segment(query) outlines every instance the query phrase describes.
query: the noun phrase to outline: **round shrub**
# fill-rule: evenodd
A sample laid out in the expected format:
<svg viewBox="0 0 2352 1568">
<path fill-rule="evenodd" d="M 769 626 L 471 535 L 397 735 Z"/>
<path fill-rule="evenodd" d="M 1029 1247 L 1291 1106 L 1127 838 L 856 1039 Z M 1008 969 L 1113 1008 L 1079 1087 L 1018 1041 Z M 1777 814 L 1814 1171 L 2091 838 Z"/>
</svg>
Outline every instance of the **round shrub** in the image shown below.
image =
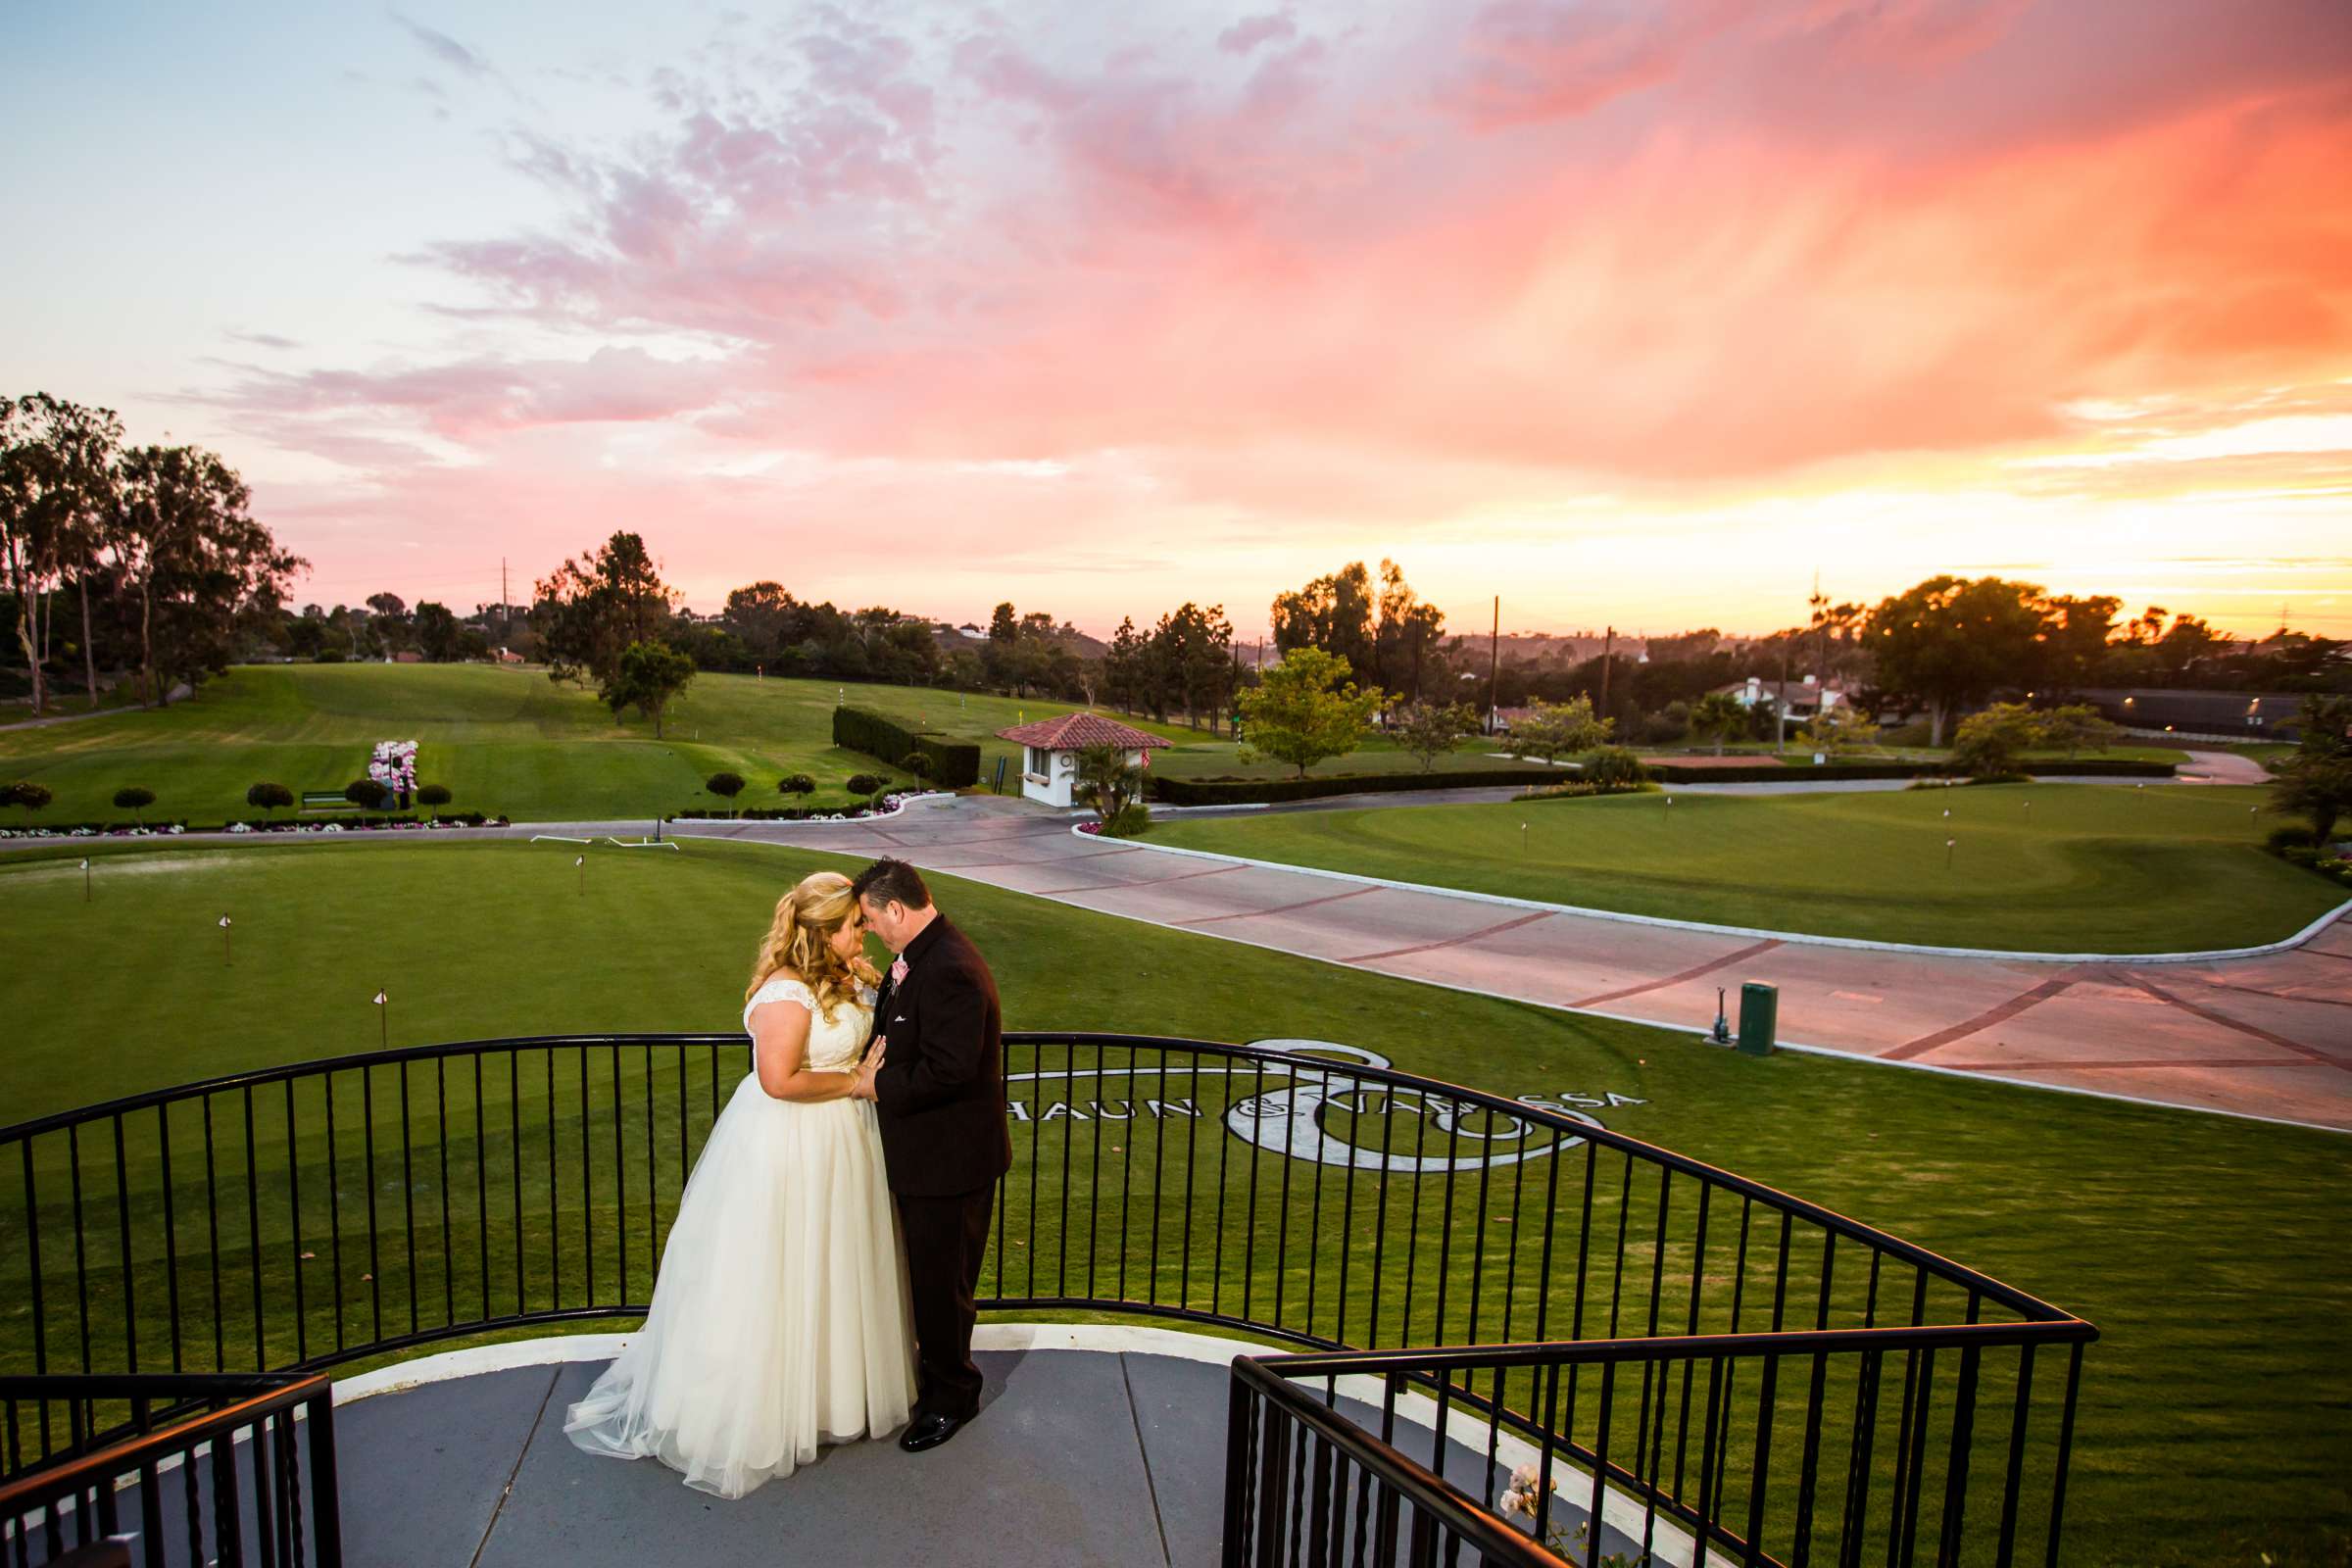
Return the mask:
<svg viewBox="0 0 2352 1568">
<path fill-rule="evenodd" d="M 2280 854 L 2292 848 L 2317 848 L 2317 839 L 2309 827 L 2297 823 L 2274 828 L 2266 837 L 2266 847 L 2272 854 Z"/>
<path fill-rule="evenodd" d="M 274 782 L 260 782 L 249 787 L 245 799 L 249 806 L 268 810 L 294 806 L 294 796 L 288 787 Z"/>
<path fill-rule="evenodd" d="M 0 807 L 20 807 L 29 811 L 43 809 L 53 801 L 53 794 L 47 787 L 31 781 L 20 781 L 0 788 Z"/>
<path fill-rule="evenodd" d="M 1631 750 L 1620 747 L 1603 747 L 1583 759 L 1579 781 L 1590 783 L 1604 791 L 1637 789 L 1644 779 L 1642 764 Z"/>
<path fill-rule="evenodd" d="M 342 797 L 350 803 L 368 809 L 381 809 L 389 800 L 392 792 L 379 781 L 368 778 L 360 778 L 347 785 Z"/>
<path fill-rule="evenodd" d="M 420 807 L 435 807 L 449 804 L 452 798 L 451 791 L 445 786 L 438 784 L 427 784 L 417 787 L 414 798 Z"/>
<path fill-rule="evenodd" d="M 815 781 L 810 775 L 804 773 L 795 773 L 782 778 L 777 785 L 779 793 L 797 795 L 805 795 L 813 793 L 816 787 Z"/>
<path fill-rule="evenodd" d="M 720 771 L 711 775 L 706 782 L 706 789 L 712 794 L 731 799 L 740 793 L 746 786 L 746 781 L 742 776 L 731 771 Z"/>
<path fill-rule="evenodd" d="M 877 775 L 858 773 L 848 778 L 846 787 L 849 793 L 859 796 L 871 796 L 885 788 L 887 780 Z"/>
<path fill-rule="evenodd" d="M 1102 835 L 1122 838 L 1138 836 L 1148 829 L 1151 823 L 1150 807 L 1138 800 L 1127 805 L 1102 823 L 1099 830 Z"/>
<path fill-rule="evenodd" d="M 907 754 L 899 763 L 900 768 L 919 780 L 929 778 L 933 769 L 932 760 L 919 752 Z"/>
<path fill-rule="evenodd" d="M 155 803 L 156 797 L 152 791 L 143 787 L 132 786 L 119 789 L 112 798 L 115 808 L 130 810 L 136 814 Z"/>
</svg>

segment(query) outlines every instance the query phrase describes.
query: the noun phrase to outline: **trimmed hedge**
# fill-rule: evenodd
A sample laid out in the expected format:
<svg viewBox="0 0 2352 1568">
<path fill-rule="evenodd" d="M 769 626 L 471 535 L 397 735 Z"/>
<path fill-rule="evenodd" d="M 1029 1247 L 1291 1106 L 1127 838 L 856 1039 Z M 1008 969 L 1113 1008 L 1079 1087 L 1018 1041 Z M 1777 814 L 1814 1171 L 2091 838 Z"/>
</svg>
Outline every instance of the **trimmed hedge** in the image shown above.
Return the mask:
<svg viewBox="0 0 2352 1568">
<path fill-rule="evenodd" d="M 1578 778 L 1578 769 L 1563 767 L 1505 770 L 1441 770 L 1406 773 L 1353 774 L 1255 780 L 1223 778 L 1180 779 L 1154 773 L 1152 780 L 1152 797 L 1166 805 L 1180 806 L 1280 803 L 1353 794 L 1560 783 Z"/>
<path fill-rule="evenodd" d="M 1263 780 L 1224 778 L 1181 779 L 1155 773 L 1152 779 L 1152 798 L 1171 806 L 1276 804 L 1351 794 L 1561 783 L 1581 780 L 1581 770 L 1570 766 L 1510 770 L 1443 770 L 1407 773 L 1352 774 Z M 1789 765 L 1762 764 L 1708 766 L 1644 762 L 1645 778 L 1664 784 L 1691 784 L 1924 778 L 1942 775 L 1947 769 L 1935 762 L 1857 762 Z M 2034 764 L 2045 775 L 2169 778 L 2175 773 L 2175 764 L 2133 760 L 2088 759 Z"/>
<path fill-rule="evenodd" d="M 1951 772 L 1947 764 L 1936 762 L 1854 762 L 1788 765 L 1762 764 L 1708 766 L 1652 762 L 1644 764 L 1649 777 L 1659 782 L 1685 784 L 1902 779 L 1941 776 Z M 2040 761 L 2032 766 L 2041 776 L 2095 776 L 2144 778 L 2170 778 L 2176 764 L 2135 760 L 2084 759 L 2072 761 Z"/>
<path fill-rule="evenodd" d="M 933 732 L 916 732 L 877 712 L 844 706 L 833 712 L 832 743 L 874 758 L 893 766 L 903 766 L 902 759 L 918 754 L 930 763 L 929 781 L 941 788 L 959 789 L 978 784 L 982 749 L 977 744 L 951 741 Z"/>
</svg>

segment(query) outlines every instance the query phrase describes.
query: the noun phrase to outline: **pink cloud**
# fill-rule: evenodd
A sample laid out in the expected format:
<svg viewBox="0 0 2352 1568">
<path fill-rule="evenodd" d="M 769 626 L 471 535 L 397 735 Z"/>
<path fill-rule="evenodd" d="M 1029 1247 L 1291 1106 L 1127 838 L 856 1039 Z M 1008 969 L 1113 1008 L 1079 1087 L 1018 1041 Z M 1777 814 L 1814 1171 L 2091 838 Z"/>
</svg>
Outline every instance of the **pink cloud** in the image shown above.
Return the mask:
<svg viewBox="0 0 2352 1568">
<path fill-rule="evenodd" d="M 1314 35 L 1284 12 L 1244 19 L 1219 33 L 1091 51 L 999 23 L 901 33 L 829 17 L 757 58 L 657 74 L 658 129 L 625 140 L 515 132 L 508 162 L 558 198 L 564 216 L 539 231 L 439 239 L 413 258 L 465 292 L 440 304 L 468 333 L 446 361 L 240 375 L 219 400 L 270 438 L 370 469 L 376 504 L 496 514 L 530 504 L 588 508 L 561 465 L 597 465 L 609 427 L 636 427 L 675 467 L 596 482 L 734 540 L 778 510 L 780 478 L 745 465 L 772 453 L 816 466 L 792 514 L 884 520 L 931 548 L 981 518 L 1016 528 L 1183 527 L 1337 538 L 1351 523 L 1407 529 L 1603 490 L 1648 505 L 1916 463 L 1995 472 L 2004 454 L 2082 438 L 2065 404 L 2164 395 L 2218 409 L 2253 386 L 2319 386 L 2352 373 L 2352 263 L 2342 245 L 2352 153 L 2352 24 L 2336 0 L 2252 0 L 2216 26 L 2212 0 L 1859 0 L 1495 3 L 1469 13 L 1432 7 L 1390 31 Z M 2120 498 L 2150 493 L 2145 475 L 2036 473 L 2020 488 Z M 2332 469 L 2312 458 L 2216 462 L 2207 474 L 2315 484 Z M 580 339 L 577 355 L 491 348 L 506 315 Z M 429 436 L 474 449 L 469 468 L 403 473 L 403 441 Z M 1011 482 L 988 466 L 1043 458 L 1072 466 L 1062 483 Z M 704 337 L 710 358 L 680 359 L 675 333 Z"/>
</svg>

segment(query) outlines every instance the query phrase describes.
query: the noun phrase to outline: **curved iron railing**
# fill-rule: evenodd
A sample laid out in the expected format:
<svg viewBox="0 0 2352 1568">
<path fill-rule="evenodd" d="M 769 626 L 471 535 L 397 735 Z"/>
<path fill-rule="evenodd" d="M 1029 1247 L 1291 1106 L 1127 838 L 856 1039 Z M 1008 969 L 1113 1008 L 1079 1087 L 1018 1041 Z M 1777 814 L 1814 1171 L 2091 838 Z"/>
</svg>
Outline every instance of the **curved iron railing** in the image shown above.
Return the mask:
<svg viewBox="0 0 2352 1568">
<path fill-rule="evenodd" d="M 1490 1460 L 1517 1442 L 1643 1499 L 1655 1517 L 1765 1562 L 1764 1520 L 1813 1515 L 1821 1469 L 1810 1433 L 1798 1477 L 1750 1462 L 1776 1446 L 1778 1420 L 1878 1433 L 1877 1406 L 1888 1400 L 1899 1442 L 1860 1441 L 1847 1469 L 1882 1488 L 1943 1487 L 1963 1541 L 1975 1517 L 2038 1507 L 2054 1547 L 2081 1356 L 2090 1326 L 2022 1291 L 1831 1210 L 1599 1126 L 1569 1108 L 1513 1101 L 1377 1065 L 1309 1053 L 1102 1033 L 1007 1035 L 1007 1102 L 1017 1157 L 999 1194 L 983 1306 L 1179 1318 L 1324 1351 L 1534 1345 L 1537 1357 L 1431 1350 L 1396 1377 L 1436 1397 L 1439 1422 L 1478 1412 Z M 237 1074 L 0 1128 L 0 1372 L 313 1371 L 453 1339 L 643 1312 L 681 1188 L 711 1123 L 751 1067 L 746 1038 L 718 1035 L 541 1036 L 380 1052 Z M 1756 1417 L 1744 1437 L 1713 1445 L 1704 1488 L 1650 1458 L 1666 1416 L 1648 1391 L 1680 1368 L 1683 1412 L 1694 1378 L 1711 1377 L 1701 1415 Z M 1613 1437 L 1616 1369 L 1577 1342 L 1645 1342 L 1639 1443 Z M 2008 1324 L 2004 1339 L 1942 1358 L 1911 1330 Z M 2034 1346 L 2071 1346 L 2058 1409 L 2031 1376 Z M 1810 1414 L 1780 1411 L 1780 1356 L 1803 1357 Z M 2006 1397 L 2016 1412 L 2005 1428 L 1928 1416 Z M 56 1446 L 45 1427 L 24 1437 L 34 1455 Z M 1971 1470 L 2010 1484 L 1970 1490 Z"/>
</svg>

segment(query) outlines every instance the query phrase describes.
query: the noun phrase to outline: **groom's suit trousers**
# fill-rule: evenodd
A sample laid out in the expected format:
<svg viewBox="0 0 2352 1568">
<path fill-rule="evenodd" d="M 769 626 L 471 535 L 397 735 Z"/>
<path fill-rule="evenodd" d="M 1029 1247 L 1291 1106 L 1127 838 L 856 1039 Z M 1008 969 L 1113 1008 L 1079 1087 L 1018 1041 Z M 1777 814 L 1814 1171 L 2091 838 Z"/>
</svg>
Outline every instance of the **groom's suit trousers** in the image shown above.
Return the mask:
<svg viewBox="0 0 2352 1568">
<path fill-rule="evenodd" d="M 983 1379 L 970 1354 L 976 1311 L 975 1295 L 988 1240 L 995 1196 L 994 1184 L 972 1193 L 944 1197 L 896 1195 L 906 1245 L 909 1287 L 918 1353 L 916 1414 L 936 1413 L 966 1420 L 977 1412 Z"/>
</svg>

